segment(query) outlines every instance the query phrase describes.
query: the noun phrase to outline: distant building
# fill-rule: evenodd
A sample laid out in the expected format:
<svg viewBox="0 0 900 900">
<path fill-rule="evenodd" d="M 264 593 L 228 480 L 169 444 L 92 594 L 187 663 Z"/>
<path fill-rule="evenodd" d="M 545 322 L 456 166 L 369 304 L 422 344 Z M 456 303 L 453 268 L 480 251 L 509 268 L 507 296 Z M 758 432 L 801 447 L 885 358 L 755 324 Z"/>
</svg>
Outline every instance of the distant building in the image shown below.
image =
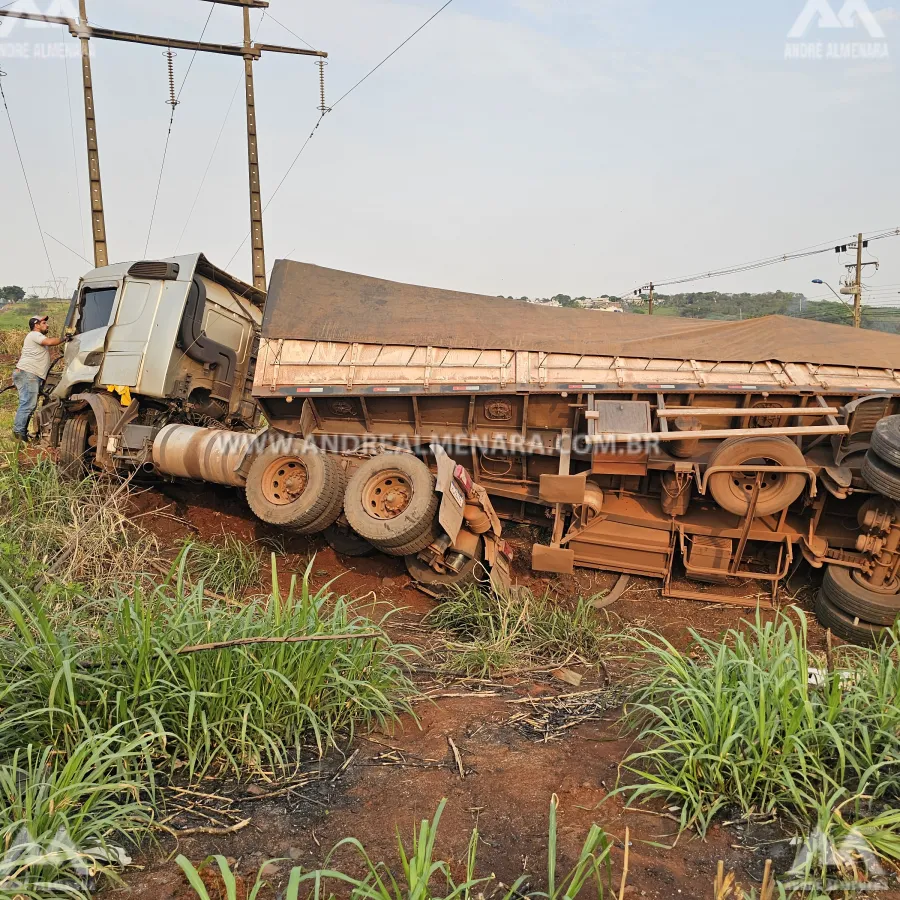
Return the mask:
<svg viewBox="0 0 900 900">
<path fill-rule="evenodd" d="M 537 298 L 530 298 L 526 301 L 531 304 L 541 305 L 553 307 L 560 307 L 561 305 L 558 301 L 554 300 L 545 299 Z"/>
<path fill-rule="evenodd" d="M 603 296 L 582 301 L 583 308 L 599 311 L 624 313 L 624 310 L 620 303 L 612 301 L 609 296 Z"/>
</svg>

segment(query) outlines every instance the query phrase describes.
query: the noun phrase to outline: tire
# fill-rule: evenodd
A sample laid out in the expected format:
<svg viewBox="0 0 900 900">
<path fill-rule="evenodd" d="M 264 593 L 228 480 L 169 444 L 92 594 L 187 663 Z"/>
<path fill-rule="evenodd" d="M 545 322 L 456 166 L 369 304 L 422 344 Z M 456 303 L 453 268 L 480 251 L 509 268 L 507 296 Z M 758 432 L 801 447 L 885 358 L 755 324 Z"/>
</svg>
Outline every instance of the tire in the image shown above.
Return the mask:
<svg viewBox="0 0 900 900">
<path fill-rule="evenodd" d="M 870 449 L 864 458 L 861 471 L 863 479 L 872 489 L 885 496 L 896 501 L 900 501 L 900 470 L 883 460 Z"/>
<path fill-rule="evenodd" d="M 852 571 L 838 566 L 828 566 L 823 581 L 822 590 L 831 604 L 851 617 L 856 617 L 873 624 L 891 627 L 900 615 L 900 595 L 879 593 L 867 588 L 855 580 Z"/>
<path fill-rule="evenodd" d="M 900 414 L 883 418 L 876 424 L 871 437 L 871 448 L 878 457 L 893 466 L 900 467 Z"/>
<path fill-rule="evenodd" d="M 423 550 L 438 539 L 444 531 L 435 519 L 432 527 L 407 543 L 395 546 L 385 546 L 379 545 L 379 549 L 387 555 L 399 557 L 405 557 L 411 554 L 416 554 Z"/>
<path fill-rule="evenodd" d="M 245 490 L 248 503 L 255 515 L 265 522 L 305 533 L 324 530 L 338 518 L 346 480 L 343 469 L 336 460 L 324 453 L 309 449 L 303 442 L 295 441 L 287 448 L 268 448 L 258 455 L 250 467 Z"/>
<path fill-rule="evenodd" d="M 476 556 L 465 563 L 459 573 L 451 574 L 440 574 L 430 567 L 415 554 L 407 555 L 405 559 L 407 570 L 414 581 L 425 588 L 427 592 L 439 598 L 451 597 L 456 590 L 468 588 L 486 580 L 487 576 L 484 566 L 484 543 L 480 540 Z"/>
<path fill-rule="evenodd" d="M 340 482 L 333 492 L 331 502 L 324 512 L 314 521 L 310 524 L 305 526 L 295 526 L 291 529 L 298 533 L 306 535 L 320 534 L 335 523 L 342 513 L 343 507 L 344 490 L 346 489 L 346 476 L 340 465 L 336 464 L 340 472 Z"/>
<path fill-rule="evenodd" d="M 367 556 L 374 552 L 376 548 L 369 542 L 355 533 L 348 527 L 343 527 L 337 524 L 333 524 L 324 530 L 324 538 L 329 545 L 337 554 L 353 558 Z"/>
<path fill-rule="evenodd" d="M 89 456 L 90 450 L 89 442 L 91 419 L 91 415 L 82 413 L 67 419 L 63 427 L 59 450 L 59 465 L 64 475 L 72 477 L 82 477 L 87 474 L 90 468 Z"/>
<path fill-rule="evenodd" d="M 424 541 L 418 549 L 424 548 L 434 540 L 439 499 L 435 491 L 435 478 L 421 460 L 409 454 L 387 453 L 369 459 L 358 468 L 350 480 L 344 497 L 344 513 L 352 529 L 379 549 L 392 555 L 405 555 L 397 551 Z"/>
<path fill-rule="evenodd" d="M 816 616 L 821 625 L 843 640 L 864 646 L 873 646 L 879 642 L 887 631 L 884 627 L 859 620 L 837 608 L 828 600 L 823 591 L 819 591 L 816 596 L 815 607 Z"/>
<path fill-rule="evenodd" d="M 758 461 L 760 465 L 777 465 L 789 467 L 806 467 L 801 450 L 785 436 L 732 437 L 720 444 L 710 456 L 707 466 L 738 466 Z M 788 508 L 804 491 L 806 480 L 804 475 L 796 473 L 765 473 L 754 515 L 760 517 L 779 513 Z M 742 517 L 749 511 L 755 475 L 736 472 L 713 474 L 709 480 L 709 491 L 718 505 L 727 511 Z"/>
</svg>

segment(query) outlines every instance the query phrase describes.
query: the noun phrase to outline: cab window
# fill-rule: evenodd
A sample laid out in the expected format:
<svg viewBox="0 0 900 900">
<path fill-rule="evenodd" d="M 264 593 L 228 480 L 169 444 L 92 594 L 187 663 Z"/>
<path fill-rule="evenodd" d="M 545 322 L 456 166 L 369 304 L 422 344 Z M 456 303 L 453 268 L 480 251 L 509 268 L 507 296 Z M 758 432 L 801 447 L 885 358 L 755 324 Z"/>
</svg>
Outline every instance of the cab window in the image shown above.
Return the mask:
<svg viewBox="0 0 900 900">
<path fill-rule="evenodd" d="M 118 287 L 103 287 L 101 288 L 83 288 L 77 332 L 82 333 L 105 327 L 109 325 Z"/>
</svg>

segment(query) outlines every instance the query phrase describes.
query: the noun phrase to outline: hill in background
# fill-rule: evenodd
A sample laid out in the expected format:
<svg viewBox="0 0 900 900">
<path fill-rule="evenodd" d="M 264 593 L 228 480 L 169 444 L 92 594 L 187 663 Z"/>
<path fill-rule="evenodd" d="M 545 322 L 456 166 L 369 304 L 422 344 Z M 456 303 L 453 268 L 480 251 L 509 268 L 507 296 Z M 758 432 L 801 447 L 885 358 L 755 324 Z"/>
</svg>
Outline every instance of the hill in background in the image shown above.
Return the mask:
<svg viewBox="0 0 900 900">
<path fill-rule="evenodd" d="M 32 299 L 3 305 L 0 309 L 0 331 L 27 331 L 29 319 L 34 316 L 49 315 L 51 335 L 61 333 L 70 301 L 57 299 Z"/>
<path fill-rule="evenodd" d="M 853 325 L 852 298 L 845 304 L 838 301 L 810 301 L 802 294 L 778 291 L 758 294 L 749 293 L 733 294 L 714 292 L 686 293 L 660 296 L 654 299 L 654 315 L 659 315 L 706 319 L 737 320 L 772 315 L 781 315 L 837 324 Z M 900 334 L 900 307 L 868 306 L 863 304 L 862 324 L 864 328 Z M 629 310 L 636 313 L 646 313 L 646 303 L 627 303 Z"/>
<path fill-rule="evenodd" d="M 764 293 L 693 292 L 667 295 L 659 294 L 654 297 L 653 315 L 713 320 L 734 321 L 771 315 L 781 315 L 836 324 L 853 325 L 852 297 L 847 297 L 847 303 L 825 300 L 809 301 L 803 293 L 777 291 Z M 621 312 L 633 314 L 648 314 L 647 298 L 607 296 L 593 299 L 558 294 L 551 298 L 531 301 L 556 306 L 602 309 L 617 305 Z M 900 334 L 900 296 L 896 306 L 863 306 L 862 324 L 864 328 Z"/>
</svg>

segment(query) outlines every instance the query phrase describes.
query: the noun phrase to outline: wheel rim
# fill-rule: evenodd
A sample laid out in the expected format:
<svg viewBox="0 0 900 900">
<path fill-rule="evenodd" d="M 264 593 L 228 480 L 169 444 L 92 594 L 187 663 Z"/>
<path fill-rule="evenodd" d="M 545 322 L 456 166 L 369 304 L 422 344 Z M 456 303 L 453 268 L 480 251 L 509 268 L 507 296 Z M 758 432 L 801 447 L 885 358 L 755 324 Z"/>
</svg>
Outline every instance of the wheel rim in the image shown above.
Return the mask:
<svg viewBox="0 0 900 900">
<path fill-rule="evenodd" d="M 296 502 L 307 489 L 309 482 L 309 474 L 307 468 L 301 459 L 297 457 L 282 457 L 275 460 L 268 466 L 263 474 L 262 483 L 262 491 L 266 500 L 275 505 L 286 505 Z"/>
<path fill-rule="evenodd" d="M 729 482 L 729 488 L 735 497 L 750 503 L 756 483 L 757 475 L 761 476 L 760 488 L 757 502 L 760 503 L 772 497 L 782 490 L 785 483 L 784 473 L 774 472 L 737 471 L 728 474 Z M 742 461 L 739 465 L 768 466 L 777 466 L 781 464 L 777 461 L 766 458 L 755 458 Z"/>
<path fill-rule="evenodd" d="M 859 571 L 855 570 L 851 573 L 851 580 L 865 590 L 887 596 L 896 595 L 900 590 L 900 579 L 896 578 L 880 586 L 876 586 L 868 583 Z"/>
<path fill-rule="evenodd" d="M 381 520 L 392 520 L 403 514 L 413 500 L 413 486 L 404 473 L 395 469 L 377 473 L 368 480 L 363 489 L 362 496 L 365 509 L 371 517 Z"/>
</svg>

